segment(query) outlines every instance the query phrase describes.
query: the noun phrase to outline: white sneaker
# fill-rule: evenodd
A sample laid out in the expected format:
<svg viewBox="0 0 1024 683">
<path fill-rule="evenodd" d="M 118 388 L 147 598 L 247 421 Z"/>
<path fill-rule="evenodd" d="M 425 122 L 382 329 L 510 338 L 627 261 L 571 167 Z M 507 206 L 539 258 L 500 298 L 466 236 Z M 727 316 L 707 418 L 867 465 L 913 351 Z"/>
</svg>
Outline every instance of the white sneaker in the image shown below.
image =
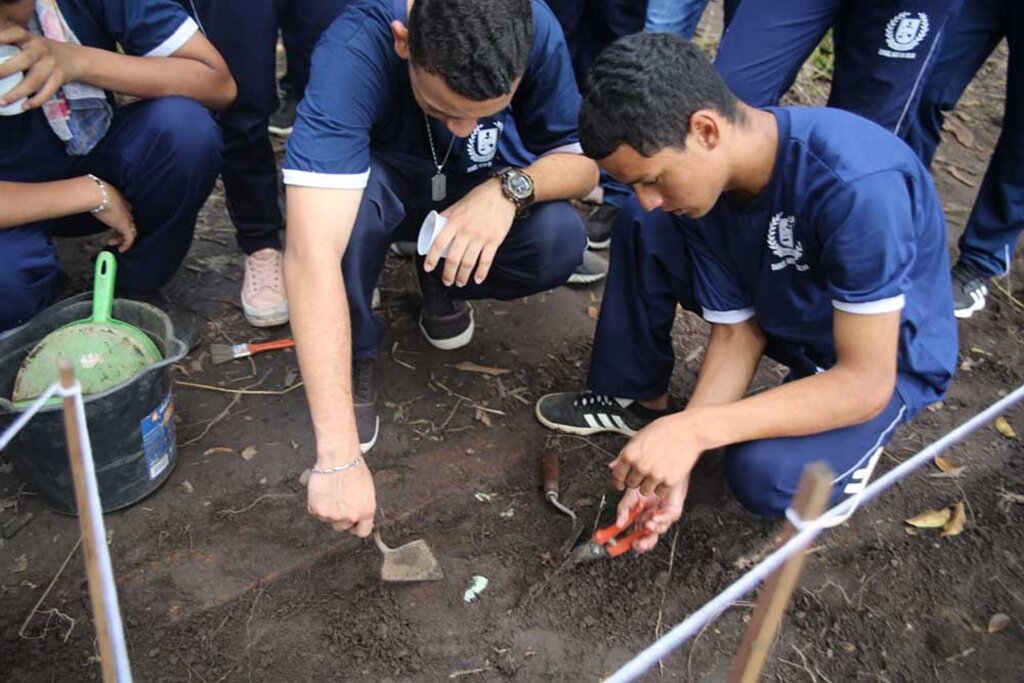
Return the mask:
<svg viewBox="0 0 1024 683">
<path fill-rule="evenodd" d="M 265 248 L 246 257 L 244 278 L 241 299 L 246 320 L 254 327 L 268 327 L 282 325 L 289 321 L 289 312 L 283 277 L 283 252 L 277 249 Z"/>
</svg>

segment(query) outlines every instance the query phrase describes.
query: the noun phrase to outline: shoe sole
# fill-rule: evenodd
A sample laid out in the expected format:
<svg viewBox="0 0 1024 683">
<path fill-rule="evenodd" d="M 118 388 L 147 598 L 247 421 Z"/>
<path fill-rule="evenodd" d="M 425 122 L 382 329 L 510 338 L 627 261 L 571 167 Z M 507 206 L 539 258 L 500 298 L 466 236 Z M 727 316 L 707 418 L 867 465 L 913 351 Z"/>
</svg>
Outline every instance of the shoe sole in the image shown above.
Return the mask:
<svg viewBox="0 0 1024 683">
<path fill-rule="evenodd" d="M 281 128 L 276 126 L 270 125 L 268 128 L 268 132 L 272 135 L 285 138 L 290 136 L 295 128 L 291 127 Z"/>
<path fill-rule="evenodd" d="M 609 248 L 611 239 L 610 237 L 602 241 L 597 242 L 591 241 L 588 237 L 588 248 L 593 251 L 599 251 L 604 250 Z"/>
<path fill-rule="evenodd" d="M 475 326 L 474 315 L 472 307 L 470 307 L 470 321 L 468 327 L 460 334 L 450 338 L 444 339 L 434 339 L 429 336 L 423 324 L 423 316 L 421 312 L 419 322 L 419 326 L 422 334 L 429 344 L 435 348 L 447 351 L 456 350 L 469 344 L 473 337 Z"/>
<path fill-rule="evenodd" d="M 247 321 L 251 326 L 259 328 L 280 326 L 288 323 L 290 318 L 287 306 L 282 309 L 269 312 L 258 312 L 247 305 L 243 303 L 243 307 L 244 315 Z"/>
<path fill-rule="evenodd" d="M 590 284 L 601 280 L 605 278 L 608 273 L 588 274 L 583 274 L 573 273 L 569 278 L 567 282 L 569 284 Z"/>
<path fill-rule="evenodd" d="M 535 417 L 544 427 L 556 431 L 581 436 L 588 436 L 603 433 L 613 433 L 620 434 L 624 436 L 631 437 L 636 434 L 636 430 L 628 430 L 624 431 L 620 429 L 604 427 L 580 427 L 553 422 L 544 417 L 540 410 L 540 406 L 544 399 L 557 394 L 548 394 L 540 398 L 535 406 Z"/>
<path fill-rule="evenodd" d="M 360 450 L 361 454 L 366 454 L 374 446 L 378 439 L 379 434 L 380 420 L 379 416 L 376 416 L 374 431 L 371 441 L 365 443 L 361 442 L 360 445 Z"/>
<path fill-rule="evenodd" d="M 967 319 L 972 317 L 974 313 L 984 310 L 985 306 L 985 302 L 984 300 L 979 304 L 975 304 L 967 308 L 961 309 L 954 309 L 954 316 L 959 319 Z"/>
</svg>

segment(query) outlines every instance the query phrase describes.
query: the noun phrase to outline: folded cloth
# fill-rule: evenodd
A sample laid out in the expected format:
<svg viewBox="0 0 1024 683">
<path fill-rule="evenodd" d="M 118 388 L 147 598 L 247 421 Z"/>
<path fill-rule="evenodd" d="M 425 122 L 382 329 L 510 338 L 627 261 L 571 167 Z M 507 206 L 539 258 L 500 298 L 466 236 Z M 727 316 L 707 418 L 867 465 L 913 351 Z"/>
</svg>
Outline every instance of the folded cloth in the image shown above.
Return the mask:
<svg viewBox="0 0 1024 683">
<path fill-rule="evenodd" d="M 65 83 L 50 100 L 43 104 L 42 109 L 52 130 L 65 145 L 68 154 L 78 156 L 88 154 L 104 137 L 110 126 L 113 110 L 103 89 L 80 83 Z M 30 22 L 30 30 L 51 40 L 77 45 L 82 45 L 64 17 L 56 0 L 36 0 L 35 16 Z"/>
</svg>

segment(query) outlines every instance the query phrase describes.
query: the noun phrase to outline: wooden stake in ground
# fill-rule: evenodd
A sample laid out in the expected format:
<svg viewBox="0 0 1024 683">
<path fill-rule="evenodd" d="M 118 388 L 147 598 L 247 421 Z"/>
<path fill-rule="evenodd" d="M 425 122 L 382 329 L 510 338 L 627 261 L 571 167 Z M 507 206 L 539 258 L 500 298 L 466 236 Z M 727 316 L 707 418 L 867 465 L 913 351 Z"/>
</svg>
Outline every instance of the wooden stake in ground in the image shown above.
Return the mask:
<svg viewBox="0 0 1024 683">
<path fill-rule="evenodd" d="M 84 419 L 79 423 L 76 402 L 82 400 L 80 396 L 69 395 L 63 397 L 63 413 L 77 509 L 82 535 L 82 542 L 94 623 L 98 639 L 104 683 L 131 683 L 131 677 L 117 595 L 108 549 L 94 466 L 84 427 Z M 71 391 L 76 382 L 73 367 L 68 361 L 62 361 L 60 365 L 60 382 L 63 389 Z"/>
<path fill-rule="evenodd" d="M 762 590 L 729 676 L 730 683 L 752 683 L 759 680 L 767 657 L 775 640 L 783 616 L 789 604 L 806 559 L 806 553 L 802 552 L 795 555 L 768 577 Z M 828 466 L 821 462 L 815 462 L 805 468 L 792 507 L 801 520 L 813 520 L 824 512 L 830 496 L 834 475 Z M 779 546 L 790 540 L 798 531 L 788 520 L 779 536 Z"/>
</svg>

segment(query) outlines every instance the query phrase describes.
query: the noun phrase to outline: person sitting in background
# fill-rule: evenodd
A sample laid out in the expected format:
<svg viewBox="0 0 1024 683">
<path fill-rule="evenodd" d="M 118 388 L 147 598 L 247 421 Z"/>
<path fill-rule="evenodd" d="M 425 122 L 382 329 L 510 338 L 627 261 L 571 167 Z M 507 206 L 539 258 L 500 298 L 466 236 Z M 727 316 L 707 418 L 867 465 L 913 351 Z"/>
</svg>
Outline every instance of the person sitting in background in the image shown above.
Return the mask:
<svg viewBox="0 0 1024 683">
<path fill-rule="evenodd" d="M 118 251 L 118 287 L 131 295 L 153 292 L 170 280 L 189 250 L 198 213 L 210 193 L 219 169 L 220 139 L 215 122 L 202 105 L 223 109 L 235 98 L 235 84 L 223 60 L 187 14 L 172 0 L 88 0 L 59 4 L 54 0 L 0 0 L 0 45 L 18 48 L 0 67 L 0 79 L 23 72 L 21 83 L 0 96 L 0 273 L 0 332 L 23 324 L 51 302 L 57 292 L 59 263 L 51 237 L 84 235 L 110 229 L 109 246 Z M 133 96 L 140 100 L 117 107 L 110 92 Z M 192 329 L 190 342 L 198 340 L 198 329 Z"/>
<path fill-rule="evenodd" d="M 579 122 L 584 152 L 619 180 L 631 186 L 645 213 L 614 225 L 611 265 L 597 328 L 589 378 L 592 393 L 556 393 L 539 399 L 536 418 L 551 429 L 582 435 L 608 431 L 632 437 L 611 466 L 613 483 L 626 492 L 619 504 L 620 522 L 640 500 L 648 504 L 639 523 L 653 534 L 634 547 L 646 552 L 681 515 L 692 469 L 701 456 L 722 449 L 728 481 L 742 503 L 757 514 L 782 515 L 791 502 L 805 464 L 824 459 L 835 473 L 833 501 L 862 492 L 895 428 L 946 394 L 957 360 L 957 334 L 949 288 L 935 286 L 949 273 L 945 219 L 931 176 L 906 144 L 874 123 L 845 111 L 821 108 L 750 108 L 736 99 L 701 49 L 673 35 L 642 33 L 611 45 L 593 65 Z M 683 412 L 672 412 L 667 391 L 674 363 L 671 331 L 679 304 L 711 323 L 710 339 L 692 396 Z M 787 382 L 751 396 L 746 394 L 764 355 L 790 368 Z"/>
</svg>

